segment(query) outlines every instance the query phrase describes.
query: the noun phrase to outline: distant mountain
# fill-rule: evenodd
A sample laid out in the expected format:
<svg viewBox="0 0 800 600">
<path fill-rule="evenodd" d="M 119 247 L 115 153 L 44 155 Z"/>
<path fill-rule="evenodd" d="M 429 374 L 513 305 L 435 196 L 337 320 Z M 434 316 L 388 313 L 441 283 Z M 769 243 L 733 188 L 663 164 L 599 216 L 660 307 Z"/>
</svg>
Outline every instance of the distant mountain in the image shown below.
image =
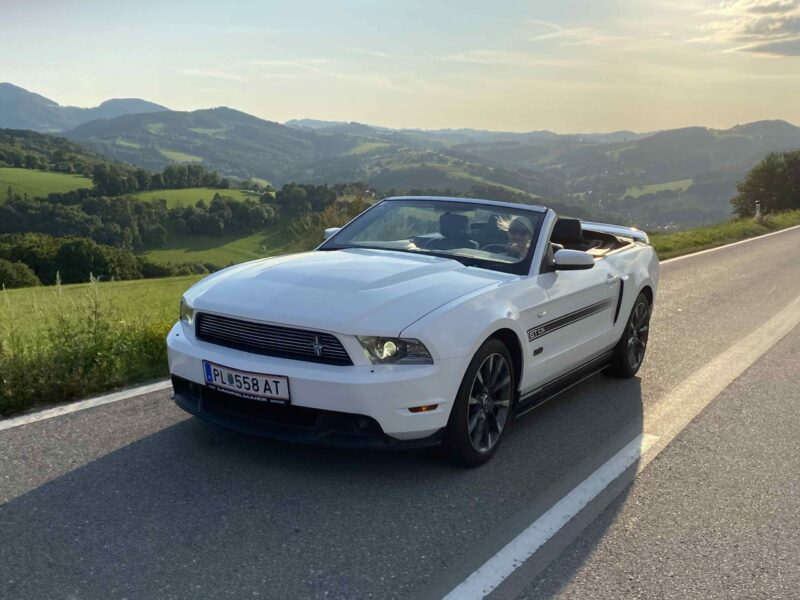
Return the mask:
<svg viewBox="0 0 800 600">
<path fill-rule="evenodd" d="M 227 175 L 247 179 L 253 177 L 274 181 L 283 181 L 286 175 L 303 165 L 352 150 L 359 142 L 345 136 L 320 136 L 313 131 L 289 127 L 228 108 L 220 107 L 189 112 L 167 111 L 130 115 L 85 123 L 66 133 L 67 137 L 114 158 L 155 170 L 161 169 L 171 162 L 200 162 Z"/>
<path fill-rule="evenodd" d="M 305 118 L 303 119 L 293 119 L 285 122 L 285 125 L 290 127 L 310 129 L 324 129 L 328 128 L 346 125 L 350 123 L 343 121 L 329 121 Z"/>
<path fill-rule="evenodd" d="M 459 194 L 478 187 L 490 194 L 522 194 L 539 203 L 567 206 L 575 215 L 600 215 L 652 229 L 718 222 L 731 216 L 730 202 L 737 182 L 768 152 L 800 148 L 800 129 L 784 121 L 758 121 L 722 130 L 694 127 L 646 133 L 628 131 L 582 134 L 560 134 L 545 130 L 526 132 L 497 132 L 474 129 L 392 129 L 358 123 L 297 119 L 284 124 L 267 121 L 225 107 L 187 112 L 166 111 L 122 116 L 84 123 L 64 135 L 110 157 L 159 170 L 171 162 L 200 162 L 229 176 L 266 179 L 276 186 L 292 181 L 328 184 L 361 180 L 384 191 L 443 190 Z"/>
<path fill-rule="evenodd" d="M 25 129 L 42 132 L 60 132 L 92 120 L 113 118 L 129 114 L 154 112 L 168 110 L 167 108 L 151 102 L 135 98 L 107 100 L 95 108 L 84 108 L 63 106 L 45 97 L 9 83 L 0 83 L 0 128 Z"/>
</svg>

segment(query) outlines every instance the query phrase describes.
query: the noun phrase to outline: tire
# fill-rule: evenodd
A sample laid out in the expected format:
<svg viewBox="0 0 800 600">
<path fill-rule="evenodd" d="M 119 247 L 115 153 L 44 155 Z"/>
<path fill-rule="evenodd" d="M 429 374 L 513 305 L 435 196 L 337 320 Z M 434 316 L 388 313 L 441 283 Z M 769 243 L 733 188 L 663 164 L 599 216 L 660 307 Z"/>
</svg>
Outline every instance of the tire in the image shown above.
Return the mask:
<svg viewBox="0 0 800 600">
<path fill-rule="evenodd" d="M 443 438 L 444 450 L 451 458 L 465 466 L 474 467 L 484 464 L 493 456 L 500 444 L 505 430 L 509 424 L 517 385 L 517 377 L 510 352 L 504 343 L 492 337 L 479 348 L 469 365 L 458 391 Z"/>
<path fill-rule="evenodd" d="M 651 305 L 646 295 L 640 292 L 635 301 L 621 338 L 615 347 L 610 365 L 604 373 L 611 376 L 621 378 L 629 378 L 634 376 L 638 371 L 643 361 L 649 336 L 649 325 L 651 313 Z"/>
</svg>

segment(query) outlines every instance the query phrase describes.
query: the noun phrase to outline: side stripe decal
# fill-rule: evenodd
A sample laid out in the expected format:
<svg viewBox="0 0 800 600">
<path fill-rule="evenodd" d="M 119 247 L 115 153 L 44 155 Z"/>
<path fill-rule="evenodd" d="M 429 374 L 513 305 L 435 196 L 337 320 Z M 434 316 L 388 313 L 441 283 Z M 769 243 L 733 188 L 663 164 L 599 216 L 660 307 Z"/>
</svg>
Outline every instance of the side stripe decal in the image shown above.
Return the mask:
<svg viewBox="0 0 800 600">
<path fill-rule="evenodd" d="M 610 307 L 613 303 L 613 299 L 606 299 L 550 321 L 542 324 L 527 331 L 529 343 L 533 341 L 555 331 L 600 312 Z"/>
</svg>

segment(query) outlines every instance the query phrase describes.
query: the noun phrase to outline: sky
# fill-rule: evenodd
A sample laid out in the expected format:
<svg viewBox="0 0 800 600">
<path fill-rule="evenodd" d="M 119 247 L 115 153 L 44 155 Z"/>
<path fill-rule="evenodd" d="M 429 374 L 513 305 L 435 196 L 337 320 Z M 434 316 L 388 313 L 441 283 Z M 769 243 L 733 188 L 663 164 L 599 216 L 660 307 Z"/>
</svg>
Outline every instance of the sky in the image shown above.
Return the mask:
<svg viewBox="0 0 800 600">
<path fill-rule="evenodd" d="M 698 125 L 720 128 L 762 119 L 784 119 L 800 125 L 800 0 L 549 0 L 368 1 L 358 0 L 152 2 L 147 0 L 125 3 L 89 0 L 0 0 L 0 22 L 3 26 L 0 78 L 67 105 L 92 106 L 113 97 L 140 97 L 181 111 L 225 105 L 277 122 L 301 117 L 413 128 L 471 128 L 516 131 L 598 132 L 625 129 L 644 131 Z"/>
</svg>

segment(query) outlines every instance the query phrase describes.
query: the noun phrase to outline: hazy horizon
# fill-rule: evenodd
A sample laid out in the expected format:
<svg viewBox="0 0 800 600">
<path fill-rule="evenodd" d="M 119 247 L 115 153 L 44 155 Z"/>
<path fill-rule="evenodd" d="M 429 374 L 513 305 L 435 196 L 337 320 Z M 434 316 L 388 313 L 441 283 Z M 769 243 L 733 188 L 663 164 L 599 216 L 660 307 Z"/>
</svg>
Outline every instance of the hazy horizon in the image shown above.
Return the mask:
<svg viewBox="0 0 800 600">
<path fill-rule="evenodd" d="M 148 0 L 128 7 L 87 0 L 68 5 L 42 0 L 0 7 L 7 47 L 16 49 L 0 56 L 2 79 L 65 105 L 90 107 L 112 98 L 138 97 L 183 111 L 223 105 L 277 122 L 303 118 L 364 123 L 394 128 L 517 131 L 549 130 L 561 133 L 587 133 L 629 130 L 640 132 L 695 126 L 725 129 L 740 123 L 773 119 L 800 121 L 800 0 L 733 0 L 721 2 L 667 0 L 530 3 L 510 0 L 491 4 L 470 1 L 451 6 L 410 1 L 401 5 L 355 0 L 335 4 L 231 1 L 222 10 L 212 2 L 177 2 L 165 7 Z"/>
</svg>

